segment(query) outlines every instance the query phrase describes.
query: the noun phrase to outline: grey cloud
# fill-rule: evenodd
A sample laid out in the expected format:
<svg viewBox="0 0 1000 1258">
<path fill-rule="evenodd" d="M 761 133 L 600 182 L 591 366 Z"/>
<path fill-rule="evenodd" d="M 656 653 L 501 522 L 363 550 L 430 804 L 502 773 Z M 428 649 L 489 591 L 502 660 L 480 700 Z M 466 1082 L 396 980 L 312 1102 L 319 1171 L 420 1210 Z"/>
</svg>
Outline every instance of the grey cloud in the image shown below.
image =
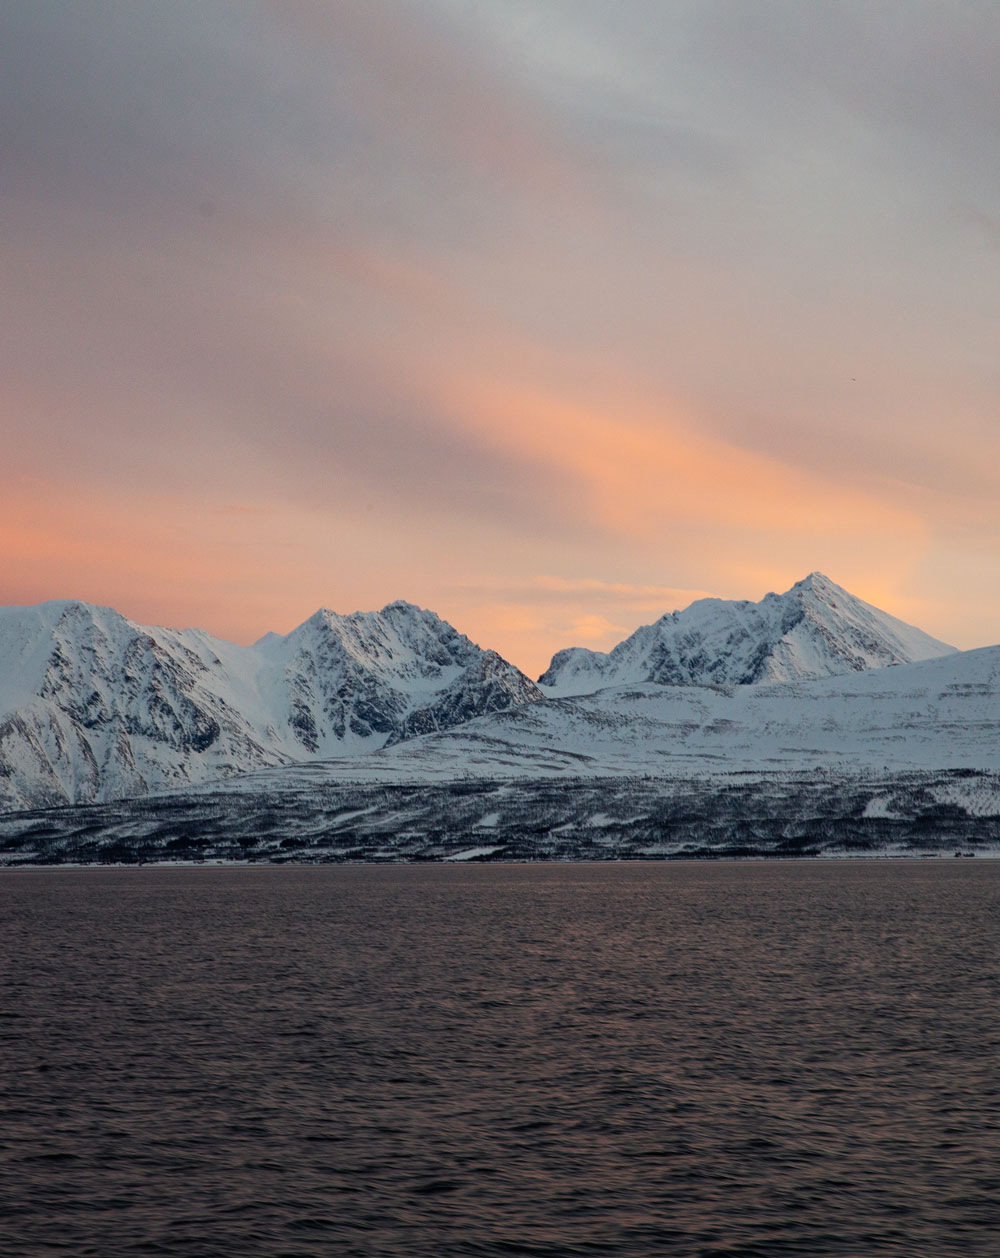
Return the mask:
<svg viewBox="0 0 1000 1258">
<path fill-rule="evenodd" d="M 996 71 L 1000 50 L 1000 23 L 992 3 L 941 3 L 936 0 L 888 0 L 877 5 L 851 0 L 835 4 L 805 5 L 788 0 L 726 0 L 701 6 L 695 31 L 695 45 L 741 98 L 744 108 L 777 122 L 784 133 L 813 136 L 815 142 L 828 145 L 848 142 L 859 156 L 868 148 L 872 159 L 922 184 L 946 173 L 977 186 L 982 178 L 995 181 L 995 165 L 982 166 L 1000 124 L 1000 91 Z"/>
<path fill-rule="evenodd" d="M 0 77 L 0 101 L 4 123 L 4 166 L 18 188 L 42 201 L 68 194 L 124 209 L 148 211 L 158 198 L 177 194 L 171 179 L 179 175 L 194 187 L 217 171 L 230 180 L 244 173 L 250 156 L 249 138 L 268 116 L 265 75 L 244 75 L 226 40 L 225 7 L 193 4 L 185 0 L 169 5 L 101 0 L 41 0 L 31 5 L 3 6 L 0 29 L 4 73 Z"/>
<path fill-rule="evenodd" d="M 528 122 L 514 109 L 485 130 L 493 159 L 475 168 L 478 140 L 476 108 L 490 117 L 490 86 L 477 88 L 474 69 L 447 76 L 453 59 L 439 52 L 420 61 L 420 41 L 414 36 L 407 50 L 417 66 L 409 81 L 404 80 L 405 55 L 379 48 L 378 35 L 394 32 L 393 9 L 374 0 L 367 4 L 274 5 L 182 0 L 40 0 L 30 5 L 7 5 L 0 12 L 0 149 L 8 215 L 70 204 L 120 222 L 175 225 L 201 210 L 234 211 L 246 205 L 273 216 L 295 213 L 404 240 L 420 234 L 437 243 L 496 229 L 494 203 L 498 195 L 516 194 L 516 168 L 504 172 L 504 161 L 546 163 L 553 151 L 535 152 Z M 495 175 L 497 163 L 509 179 L 483 200 L 478 183 Z M 299 10 L 322 16 L 322 40 L 309 24 L 291 20 Z M 493 100 L 503 101 L 502 86 L 493 85 Z"/>
<path fill-rule="evenodd" d="M 585 526 L 570 479 L 467 432 L 425 384 L 421 367 L 497 366 L 517 378 L 536 371 L 576 383 L 601 359 L 730 441 L 850 480 L 874 477 L 895 447 L 901 476 L 954 491 L 974 465 L 995 399 L 996 276 L 989 265 L 1000 187 L 995 156 L 1000 25 L 993 5 L 922 0 L 805 4 L 798 0 L 507 0 L 383 4 L 383 0 L 37 0 L 0 6 L 0 216 L 7 232 L 0 353 L 5 379 L 37 404 L 46 460 L 208 485 L 231 450 L 230 476 L 253 480 L 253 455 L 265 457 L 274 482 L 321 498 L 328 474 L 342 492 L 388 498 L 560 537 Z M 454 288 L 454 301 L 394 293 L 337 261 L 356 248 L 421 268 Z M 953 425 L 953 461 L 940 458 L 940 407 L 949 397 L 969 402 Z M 849 382 L 865 368 L 878 377 L 861 405 Z"/>
<path fill-rule="evenodd" d="M 994 249 L 1000 249 L 1000 215 L 988 213 L 976 205 L 965 205 L 959 210 L 958 217 L 974 231 L 978 237 Z"/>
<path fill-rule="evenodd" d="M 330 495 L 363 504 L 388 502 L 420 514 L 472 517 L 515 529 L 559 533 L 574 527 L 572 484 L 554 468 L 531 463 L 464 429 L 460 418 L 437 404 L 418 374 L 407 369 L 405 346 L 395 345 L 389 360 L 382 359 L 362 331 L 351 337 L 345 320 L 325 335 L 308 332 L 309 308 L 284 307 L 265 282 L 243 275 L 237 261 L 204 284 L 195 256 L 118 258 L 99 252 L 77 286 L 45 274 L 46 285 L 26 284 L 17 310 L 0 310 L 0 359 L 5 377 L 22 398 L 36 396 L 37 412 L 23 415 L 27 437 L 50 469 L 106 483 L 166 481 L 202 492 L 324 503 Z M 351 313 L 360 324 L 368 322 L 362 307 Z M 57 269 L 70 258 L 56 257 Z"/>
<path fill-rule="evenodd" d="M 578 57 L 578 76 L 558 99 L 578 120 L 577 135 L 618 152 L 629 231 L 646 265 L 622 264 L 627 282 L 611 294 L 622 352 L 671 392 L 690 398 L 699 421 L 734 442 L 800 465 L 877 485 L 888 468 L 911 484 L 989 494 L 994 477 L 970 460 L 969 448 L 987 449 L 998 397 L 990 347 L 998 310 L 996 273 L 982 250 L 1000 194 L 995 148 L 1000 122 L 1000 21 L 994 4 L 904 0 L 804 4 L 799 0 L 705 0 L 617 5 L 597 0 L 552 1 L 541 37 L 556 44 L 585 27 L 592 58 Z M 667 137 L 686 136 L 687 151 L 655 142 L 648 119 Z M 942 423 L 955 437 L 942 451 Z M 592 101 L 603 122 L 588 126 Z M 555 46 L 547 64 L 561 63 Z"/>
<path fill-rule="evenodd" d="M 344 272 L 337 256 L 391 246 L 437 266 L 441 254 L 494 231 L 500 210 L 496 163 L 511 196 L 517 195 L 518 161 L 544 166 L 550 156 L 517 107 L 506 106 L 492 132 L 497 150 L 474 170 L 475 109 L 503 99 L 499 88 L 460 63 L 458 47 L 435 52 L 435 39 L 410 22 L 411 80 L 399 82 L 407 58 L 389 6 L 200 3 L 193 0 L 40 0 L 0 10 L 2 214 L 14 246 L 4 260 L 8 299 L 0 313 L 0 363 L 18 398 L 34 456 L 82 476 L 208 487 L 217 479 L 255 479 L 254 458 L 267 460 L 263 489 L 321 501 L 331 487 L 362 502 L 406 502 L 412 510 L 477 518 L 514 530 L 570 528 L 572 488 L 556 469 L 530 463 L 467 431 L 406 375 L 421 341 L 456 337 L 462 311 L 433 312 Z M 492 185 L 485 200 L 477 179 Z"/>
</svg>

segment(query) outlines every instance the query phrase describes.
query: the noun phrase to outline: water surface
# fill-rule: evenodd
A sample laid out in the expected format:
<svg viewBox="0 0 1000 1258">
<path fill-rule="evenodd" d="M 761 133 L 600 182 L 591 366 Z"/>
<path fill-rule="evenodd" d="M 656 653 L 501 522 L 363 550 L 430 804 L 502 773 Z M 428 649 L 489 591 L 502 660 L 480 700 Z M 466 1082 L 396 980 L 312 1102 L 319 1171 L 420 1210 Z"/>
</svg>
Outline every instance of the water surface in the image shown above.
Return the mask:
<svg viewBox="0 0 1000 1258">
<path fill-rule="evenodd" d="M 512 1255 L 691 1255 L 739 1258 L 995 1255 L 1000 1251 L 1000 947 L 1000 863 L 947 860 L 920 862 L 38 870 L 0 876 L 3 946 L 0 998 L 0 1254 L 146 1258 Z"/>
</svg>

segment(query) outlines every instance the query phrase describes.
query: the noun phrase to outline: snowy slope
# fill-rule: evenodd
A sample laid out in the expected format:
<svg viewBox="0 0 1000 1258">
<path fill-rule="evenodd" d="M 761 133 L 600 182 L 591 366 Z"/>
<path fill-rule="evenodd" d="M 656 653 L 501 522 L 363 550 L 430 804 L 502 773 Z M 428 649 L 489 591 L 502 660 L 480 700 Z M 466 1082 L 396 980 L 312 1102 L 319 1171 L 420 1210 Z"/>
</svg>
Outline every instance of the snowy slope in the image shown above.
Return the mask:
<svg viewBox="0 0 1000 1258">
<path fill-rule="evenodd" d="M 269 635 L 251 648 L 223 642 L 201 631 L 142 627 L 107 608 L 63 600 L 26 608 L 0 608 L 0 807 L 13 808 L 120 798 L 336 751 L 371 749 L 418 732 L 434 730 L 514 704 L 541 700 L 535 684 L 493 652 L 482 650 L 433 614 L 399 601 L 377 612 L 340 616 L 323 609 L 287 636 Z"/>
<path fill-rule="evenodd" d="M 404 602 L 394 602 L 378 613 L 356 613 L 344 617 L 323 608 L 284 639 L 265 638 L 257 647 L 280 671 L 280 690 L 290 704 L 289 722 L 301 753 L 330 753 L 346 744 L 366 748 L 448 726 L 478 714 L 542 698 L 533 683 L 495 653 L 482 650 L 433 613 Z"/>
<path fill-rule="evenodd" d="M 0 611 L 0 798 L 7 807 L 27 804 L 79 802 L 145 792 L 154 786 L 225 774 L 280 761 L 281 755 L 266 746 L 238 706 L 241 686 L 222 671 L 209 635 L 139 627 L 110 609 L 73 602 L 53 602 L 30 608 L 8 608 Z"/>
<path fill-rule="evenodd" d="M 960 654 L 812 574 L 783 595 L 769 595 L 759 604 L 704 600 L 639 630 L 607 655 L 586 651 L 560 652 L 543 679 L 548 695 L 494 652 L 484 651 L 432 613 L 400 601 L 375 612 L 340 615 L 323 608 L 287 636 L 269 634 L 251 647 L 226 643 L 200 630 L 145 629 L 112 610 L 73 601 L 0 610 L 0 810 L 119 799 L 280 768 L 286 782 L 314 772 L 360 780 L 433 780 L 493 776 L 709 772 L 717 765 L 773 770 L 802 764 L 993 765 L 998 747 L 992 650 Z"/>
<path fill-rule="evenodd" d="M 355 758 L 252 774 L 230 783 L 230 789 L 251 791 L 299 790 L 306 783 L 359 782 L 414 783 L 470 779 L 533 780 L 557 777 L 683 776 L 742 773 L 889 773 L 928 770 L 973 769 L 1000 774 L 1000 645 L 902 666 L 805 681 L 729 687 L 640 685 L 605 689 L 588 696 L 552 701 L 472 720 L 460 727 Z"/>
<path fill-rule="evenodd" d="M 760 603 L 705 599 L 641 628 L 607 654 L 576 647 L 558 652 L 539 681 L 547 694 L 558 697 L 590 693 L 602 687 L 654 682 L 665 684 L 753 684 L 820 677 L 923 660 L 951 653 L 954 649 L 853 596 L 819 573 L 813 573 L 782 595 L 768 594 Z"/>
</svg>

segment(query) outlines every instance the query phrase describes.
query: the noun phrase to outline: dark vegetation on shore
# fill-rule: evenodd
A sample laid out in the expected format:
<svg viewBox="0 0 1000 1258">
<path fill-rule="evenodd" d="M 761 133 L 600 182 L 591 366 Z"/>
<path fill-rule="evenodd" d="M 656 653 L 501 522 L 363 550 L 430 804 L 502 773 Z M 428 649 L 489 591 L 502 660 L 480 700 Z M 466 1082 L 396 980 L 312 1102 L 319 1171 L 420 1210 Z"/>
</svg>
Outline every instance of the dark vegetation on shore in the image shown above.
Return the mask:
<svg viewBox="0 0 1000 1258">
<path fill-rule="evenodd" d="M 227 860 L 275 863 L 412 862 L 464 859 L 494 861 L 673 859 L 877 855 L 965 855 L 1000 847 L 1000 820 L 941 798 L 969 799 L 980 789 L 996 791 L 996 776 L 967 771 L 855 777 L 809 774 L 728 776 L 716 779 L 627 778 L 518 781 L 464 780 L 441 784 L 318 784 L 277 792 L 223 790 L 9 814 L 0 820 L 0 861 L 4 865 Z"/>
</svg>

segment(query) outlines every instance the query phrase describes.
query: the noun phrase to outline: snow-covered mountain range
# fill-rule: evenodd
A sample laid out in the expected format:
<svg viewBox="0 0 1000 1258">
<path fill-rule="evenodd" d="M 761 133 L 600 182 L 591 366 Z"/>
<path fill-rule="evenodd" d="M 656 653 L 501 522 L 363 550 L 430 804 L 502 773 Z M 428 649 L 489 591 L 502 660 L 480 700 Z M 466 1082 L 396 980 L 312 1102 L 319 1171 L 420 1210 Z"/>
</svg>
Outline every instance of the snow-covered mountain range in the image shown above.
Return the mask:
<svg viewBox="0 0 1000 1258">
<path fill-rule="evenodd" d="M 238 646 L 196 631 L 140 627 L 111 609 L 67 601 L 0 610 L 0 807 L 8 809 L 119 798 L 309 758 L 364 751 L 513 705 L 542 701 L 535 683 L 492 651 L 483 650 L 431 612 L 397 601 L 377 612 L 341 616 L 323 609 L 286 636 L 270 634 L 252 646 Z"/>
<path fill-rule="evenodd" d="M 361 761 L 346 759 L 263 772 L 229 783 L 229 789 L 280 790 L 282 782 L 444 783 L 473 776 L 492 781 L 641 777 L 688 777 L 721 774 L 856 774 L 965 769 L 1000 774 L 1000 645 L 894 667 L 790 682 L 719 686 L 669 686 L 647 683 L 618 687 L 484 716 L 459 727 L 378 750 Z"/>
<path fill-rule="evenodd" d="M 549 695 L 565 696 L 591 693 L 603 687 L 650 682 L 672 685 L 736 684 L 740 685 L 808 679 L 917 661 L 950 654 L 954 648 L 858 599 L 816 571 L 781 595 L 770 593 L 758 603 L 707 598 L 641 627 L 607 654 L 577 647 L 558 652 L 539 681 Z"/>
<path fill-rule="evenodd" d="M 708 599 L 642 628 L 606 655 L 577 648 L 558 653 L 538 686 L 494 652 L 481 649 L 433 613 L 399 601 L 377 611 L 344 616 L 323 609 L 286 636 L 269 634 L 252 646 L 237 646 L 195 629 L 145 628 L 106 608 L 68 601 L 0 610 L 0 809 L 11 810 L 129 798 L 272 770 L 290 780 L 309 765 L 340 780 L 442 780 L 476 776 L 698 772 L 738 760 L 775 766 L 806 748 L 834 759 L 872 724 L 898 743 L 900 764 L 918 753 L 908 706 L 915 702 L 934 747 L 941 729 L 962 727 L 962 747 L 983 725 L 993 694 L 993 673 L 942 643 L 855 598 L 816 572 L 783 595 L 769 594 L 759 604 Z M 937 673 L 908 674 L 931 656 L 952 667 L 957 680 L 941 681 L 944 706 L 931 695 Z M 893 679 L 854 686 L 852 676 L 890 666 Z"/>
</svg>

